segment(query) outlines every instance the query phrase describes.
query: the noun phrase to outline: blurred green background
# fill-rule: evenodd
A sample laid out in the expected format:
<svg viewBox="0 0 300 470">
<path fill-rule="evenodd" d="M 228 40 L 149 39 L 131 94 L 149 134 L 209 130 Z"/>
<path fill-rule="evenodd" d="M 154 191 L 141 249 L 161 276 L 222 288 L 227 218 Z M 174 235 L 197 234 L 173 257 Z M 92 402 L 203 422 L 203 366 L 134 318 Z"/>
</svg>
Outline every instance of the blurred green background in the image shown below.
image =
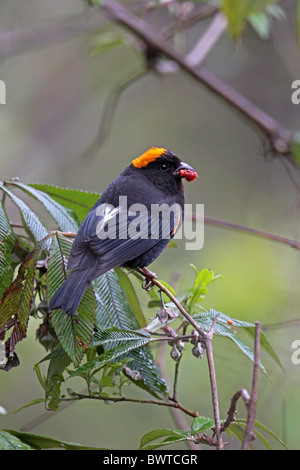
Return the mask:
<svg viewBox="0 0 300 470">
<path fill-rule="evenodd" d="M 151 72 L 130 87 L 121 95 L 107 140 L 91 160 L 84 158 L 85 152 L 96 136 L 108 93 L 144 66 L 141 57 L 128 46 L 120 46 L 95 57 L 89 54 L 96 34 L 100 31 L 87 34 L 5 58 L 0 64 L 0 79 L 5 81 L 7 90 L 6 105 L 0 105 L 0 153 L 1 179 L 17 176 L 25 183 L 46 183 L 99 192 L 137 156 L 151 146 L 165 147 L 173 151 L 197 170 L 199 177 L 193 184 L 186 184 L 186 202 L 204 204 L 206 215 L 299 239 L 299 173 L 292 165 L 289 172 L 281 159 L 265 154 L 263 138 L 253 126 L 218 98 L 183 73 L 159 77 Z M 188 287 L 193 279 L 192 262 L 200 269 L 207 267 L 223 277 L 212 285 L 203 306 L 217 309 L 233 317 L 251 322 L 260 321 L 266 326 L 266 333 L 285 368 L 285 373 L 263 352 L 261 358 L 271 377 L 260 376 L 257 418 L 286 441 L 290 449 L 300 449 L 299 391 L 300 366 L 292 363 L 292 342 L 300 338 L 300 323 L 290 321 L 299 319 L 299 253 L 288 246 L 244 234 L 205 225 L 205 246 L 197 252 L 184 250 L 184 241 L 178 241 L 178 247 L 167 249 L 151 268 L 168 283 L 179 273 L 176 289 Z M 291 82 L 300 78 L 300 64 L 293 15 L 294 1 L 281 2 L 287 19 L 273 21 L 270 37 L 264 41 L 249 27 L 235 46 L 225 33 L 205 61 L 204 65 L 294 132 L 300 128 L 300 107 L 291 103 Z M 70 406 L 33 428 L 32 432 L 89 445 L 120 449 L 137 448 L 141 436 L 154 428 L 177 428 L 168 409 L 153 406 L 123 403 L 109 406 L 97 401 L 82 401 Z M 9 413 L 0 417 L 1 428 L 21 428 L 44 412 L 42 404 L 14 413 L 17 408 L 44 394 L 32 368 L 46 353 L 35 339 L 36 323 L 31 321 L 28 338 L 16 347 L 22 365 L 0 376 L 0 403 Z M 11 0 L 0 4 L 0 33 L 9 29 L 33 28 L 75 15 L 88 14 L 81 0 Z M 232 395 L 241 387 L 251 389 L 252 365 L 229 341 L 215 337 L 214 345 L 221 417 L 226 418 Z M 200 361 L 185 353 L 179 383 L 179 398 L 188 408 L 198 410 L 201 415 L 213 416 L 206 360 Z M 191 27 L 183 40 L 187 51 L 207 27 L 210 19 Z M 146 20 L 155 26 L 170 21 L 165 9 L 158 13 L 149 13 Z M 171 382 L 175 366 L 167 353 L 166 368 Z M 138 292 L 148 318 L 155 312 L 146 310 L 146 299 L 143 292 Z M 128 395 L 143 396 L 131 386 Z M 244 406 L 239 403 L 239 416 L 245 416 Z M 279 322 L 287 322 L 281 326 L 270 326 Z"/>
</svg>

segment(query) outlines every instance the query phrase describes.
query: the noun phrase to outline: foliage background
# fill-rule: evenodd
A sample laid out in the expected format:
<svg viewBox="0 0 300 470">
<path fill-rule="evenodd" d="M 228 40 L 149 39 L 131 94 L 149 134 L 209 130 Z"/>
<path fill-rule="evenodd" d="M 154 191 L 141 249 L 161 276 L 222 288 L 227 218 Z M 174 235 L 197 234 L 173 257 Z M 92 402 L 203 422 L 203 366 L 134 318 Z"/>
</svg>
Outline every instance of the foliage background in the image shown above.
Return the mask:
<svg viewBox="0 0 300 470">
<path fill-rule="evenodd" d="M 125 91 L 118 104 L 108 139 L 92 161 L 84 159 L 83 154 L 96 135 L 106 97 L 109 91 L 142 67 L 141 58 L 127 46 L 121 46 L 94 57 L 89 54 L 95 35 L 90 33 L 77 38 L 7 58 L 1 63 L 0 77 L 7 85 L 7 104 L 0 107 L 0 153 L 1 179 L 18 175 L 23 182 L 54 184 L 99 192 L 136 156 L 152 145 L 170 148 L 194 167 L 200 176 L 197 182 L 186 186 L 187 203 L 205 203 L 205 214 L 299 239 L 299 186 L 299 173 L 292 167 L 293 181 L 280 159 L 264 155 L 262 138 L 252 126 L 216 97 L 182 73 L 161 77 L 149 74 Z M 169 248 L 151 267 L 168 283 L 179 273 L 178 287 L 187 287 L 193 278 L 192 262 L 199 268 L 210 267 L 224 278 L 210 287 L 206 305 L 238 318 L 252 322 L 259 320 L 265 325 L 299 319 L 299 254 L 289 247 L 235 232 L 206 226 L 204 248 L 198 252 L 184 250 L 184 242 L 178 243 L 178 248 Z M 224 34 L 205 62 L 207 67 L 279 121 L 295 131 L 299 129 L 300 108 L 291 103 L 291 82 L 300 78 L 300 64 L 294 22 L 294 1 L 284 1 L 282 5 L 287 16 L 284 21 L 273 20 L 269 39 L 261 40 L 250 26 L 235 46 L 228 34 Z M 99 402 L 83 401 L 72 405 L 35 428 L 34 432 L 66 440 L 105 447 L 136 448 L 140 437 L 152 428 L 175 427 L 168 410 L 158 407 L 123 403 L 109 406 Z M 285 374 L 268 358 L 262 358 L 272 378 L 272 383 L 261 375 L 257 418 L 286 440 L 289 448 L 299 448 L 299 366 L 291 364 L 292 342 L 300 337 L 299 326 L 296 322 L 265 331 L 285 367 Z M 35 340 L 34 322 L 30 322 L 30 339 L 17 346 L 17 352 L 22 361 L 21 366 L 0 377 L 0 403 L 9 413 L 0 418 L 2 428 L 20 428 L 43 412 L 43 404 L 13 414 L 14 409 L 42 395 L 42 391 L 33 370 L 34 363 L 44 356 L 44 350 Z M 31 27 L 71 15 L 84 14 L 83 2 L 76 0 L 53 1 L 12 0 L 0 3 L 0 29 Z M 221 413 L 225 419 L 231 396 L 239 387 L 251 388 L 251 363 L 237 352 L 231 344 L 215 337 L 214 346 Z M 206 362 L 186 357 L 179 388 L 181 400 L 208 416 L 211 406 Z M 184 45 L 187 51 L 208 25 L 209 20 L 191 28 Z M 157 27 L 166 20 L 166 12 L 149 14 L 148 20 Z M 175 365 L 168 358 L 166 367 L 171 378 Z M 144 293 L 140 292 L 141 301 L 146 308 Z"/>
</svg>

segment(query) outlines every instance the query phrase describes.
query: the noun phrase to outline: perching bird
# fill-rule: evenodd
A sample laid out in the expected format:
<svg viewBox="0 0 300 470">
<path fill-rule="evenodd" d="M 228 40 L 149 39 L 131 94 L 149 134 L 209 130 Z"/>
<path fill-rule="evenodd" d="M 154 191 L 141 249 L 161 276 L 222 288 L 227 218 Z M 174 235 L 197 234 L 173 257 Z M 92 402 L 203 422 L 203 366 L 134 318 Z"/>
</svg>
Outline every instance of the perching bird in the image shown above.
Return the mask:
<svg viewBox="0 0 300 470">
<path fill-rule="evenodd" d="M 184 192 L 182 180 L 192 181 L 197 177 L 197 173 L 190 166 L 183 162 L 173 153 L 163 148 L 156 148 L 152 147 L 139 157 L 133 160 L 131 164 L 115 179 L 108 186 L 82 223 L 74 240 L 68 262 L 68 269 L 72 271 L 50 301 L 50 310 L 61 309 L 70 315 L 75 312 L 84 293 L 92 280 L 97 278 L 114 267 L 144 268 L 153 262 L 166 247 L 182 223 L 184 208 Z M 164 210 L 159 211 L 163 204 Z"/>
</svg>

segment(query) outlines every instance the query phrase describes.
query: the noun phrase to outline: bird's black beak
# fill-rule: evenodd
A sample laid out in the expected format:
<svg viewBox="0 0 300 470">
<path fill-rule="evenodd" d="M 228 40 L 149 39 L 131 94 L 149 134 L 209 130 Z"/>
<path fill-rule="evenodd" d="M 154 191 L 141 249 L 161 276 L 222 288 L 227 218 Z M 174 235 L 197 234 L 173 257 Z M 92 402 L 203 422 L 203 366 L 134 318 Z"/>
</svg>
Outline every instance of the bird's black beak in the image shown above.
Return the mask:
<svg viewBox="0 0 300 470">
<path fill-rule="evenodd" d="M 179 166 L 175 171 L 173 174 L 175 176 L 179 176 L 180 178 L 184 178 L 188 181 L 192 181 L 198 177 L 197 172 L 189 165 L 183 162 L 181 162 Z"/>
</svg>

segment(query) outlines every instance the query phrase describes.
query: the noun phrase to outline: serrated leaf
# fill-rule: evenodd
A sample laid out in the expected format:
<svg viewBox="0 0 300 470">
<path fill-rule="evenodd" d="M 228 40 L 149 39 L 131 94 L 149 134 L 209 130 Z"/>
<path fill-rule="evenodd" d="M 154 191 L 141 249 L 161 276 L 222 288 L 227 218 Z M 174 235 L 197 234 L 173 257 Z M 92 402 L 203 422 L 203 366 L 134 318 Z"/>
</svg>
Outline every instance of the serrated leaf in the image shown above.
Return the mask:
<svg viewBox="0 0 300 470">
<path fill-rule="evenodd" d="M 137 296 L 134 288 L 128 274 L 123 271 L 125 270 L 119 269 L 114 269 L 119 279 L 120 284 L 124 291 L 126 295 L 128 301 L 134 313 L 134 315 L 138 323 L 140 328 L 145 327 L 147 323 L 146 321 Z"/>
<path fill-rule="evenodd" d="M 76 214 L 71 212 L 71 210 L 65 207 L 53 199 L 47 194 L 29 185 L 24 184 L 19 182 L 13 181 L 11 184 L 16 187 L 28 194 L 41 203 L 57 223 L 59 229 L 65 232 L 77 232 L 79 225 L 79 221 Z"/>
<path fill-rule="evenodd" d="M 122 329 L 139 329 L 139 324 L 127 299 L 124 291 L 120 284 L 118 276 L 115 270 L 110 270 L 92 282 L 93 287 L 96 295 L 97 304 L 96 313 L 96 326 L 100 331 L 113 326 L 116 326 Z"/>
<path fill-rule="evenodd" d="M 70 316 L 60 309 L 56 310 L 51 313 L 51 322 L 62 346 L 76 367 L 78 366 L 85 352 L 88 348 L 91 340 L 94 328 L 96 303 L 93 288 L 89 286 L 84 295 L 77 310 L 76 315 Z M 66 263 L 70 253 L 72 242 L 62 235 L 57 232 L 53 238 L 49 254 L 48 271 L 47 275 L 48 293 L 49 301 L 56 291 L 66 278 Z"/>
<path fill-rule="evenodd" d="M 32 184 L 28 186 L 30 186 L 37 189 L 42 191 L 47 194 L 53 199 L 58 202 L 65 207 L 72 210 L 78 215 L 80 222 L 82 222 L 88 213 L 100 197 L 100 194 L 92 192 L 81 190 L 77 190 L 50 185 L 44 184 Z"/>
<path fill-rule="evenodd" d="M 222 323 L 229 329 L 229 326 L 241 328 L 241 330 L 247 333 L 254 341 L 255 333 L 255 324 L 232 318 L 225 314 L 220 312 L 215 311 L 214 309 L 210 309 L 208 312 L 202 313 L 197 313 L 202 317 L 203 323 L 203 327 L 208 329 L 205 331 L 209 331 L 211 324 L 208 318 L 214 319 L 217 314 L 219 315 L 217 320 L 217 324 Z M 260 345 L 263 350 L 277 363 L 280 368 L 284 371 L 284 369 L 279 358 L 268 339 L 263 331 L 261 331 L 260 338 Z M 223 334 L 219 331 L 217 326 L 216 333 Z M 231 332 L 235 335 L 237 333 Z M 227 330 L 224 331 L 227 332 Z"/>
<path fill-rule="evenodd" d="M 92 283 L 95 293 L 97 302 L 96 315 L 96 328 L 101 331 L 113 326 L 123 329 L 130 330 L 137 330 L 140 326 L 138 321 L 122 287 L 120 284 L 118 276 L 114 269 L 103 275 Z M 130 363 L 130 367 L 140 373 L 140 379 L 134 383 L 155 396 L 159 393 L 165 393 L 167 389 L 166 383 L 162 378 L 159 370 L 155 363 L 153 356 L 147 345 L 129 352 L 129 357 L 133 357 L 134 361 Z M 132 381 L 132 376 L 128 376 Z"/>
<path fill-rule="evenodd" d="M 73 371 L 70 371 L 70 377 L 77 376 L 92 370 L 106 365 L 112 362 L 125 355 L 129 355 L 127 354 L 134 349 L 139 348 L 149 342 L 149 338 L 139 338 L 141 339 L 131 341 L 128 343 L 123 344 L 115 348 L 109 350 L 92 360 L 82 365 Z"/>
<path fill-rule="evenodd" d="M 31 446 L 23 442 L 18 438 L 13 435 L 8 431 L 0 431 L 0 450 L 32 450 Z"/>
<path fill-rule="evenodd" d="M 132 350 L 128 355 L 134 360 L 130 362 L 130 369 L 139 373 L 137 374 L 131 375 L 128 370 L 124 368 L 124 372 L 127 377 L 138 386 L 149 393 L 156 397 L 162 394 L 166 394 L 168 390 L 167 385 L 164 379 L 162 378 L 161 373 L 155 362 L 150 348 L 146 345 L 139 348 Z"/>
<path fill-rule="evenodd" d="M 199 325 L 202 328 L 206 331 L 209 331 L 211 327 L 213 320 L 218 312 L 221 317 L 221 321 L 217 319 L 214 329 L 214 334 L 228 338 L 235 343 L 244 354 L 253 362 L 254 360 L 254 354 L 251 348 L 238 337 L 236 333 L 232 331 L 229 327 L 224 324 L 224 315 L 219 312 L 212 310 L 210 312 L 200 313 L 193 315 L 193 317 Z M 264 374 L 268 377 L 267 371 L 260 361 L 260 368 Z M 241 322 L 240 324 L 245 323 L 246 322 Z M 235 322 L 239 322 L 236 319 Z"/>
<path fill-rule="evenodd" d="M 47 237 L 48 233 L 47 229 L 36 214 L 19 198 L 15 195 L 0 181 L 0 188 L 12 201 L 16 205 L 19 210 L 22 222 L 26 231 L 35 244 L 37 246 L 40 241 Z"/>
<path fill-rule="evenodd" d="M 30 253 L 28 255 L 20 266 L 16 279 L 12 283 L 6 290 L 0 304 L 0 330 L 4 331 L 9 328 L 13 327 L 11 335 L 9 339 L 9 350 L 10 352 L 14 351 L 16 344 L 24 338 L 26 337 L 27 326 L 31 310 L 34 286 L 34 279 L 36 264 L 42 251 L 45 241 L 41 241 L 38 247 Z"/>
<path fill-rule="evenodd" d="M 92 343 L 92 347 L 96 346 L 101 345 L 103 346 L 105 350 L 114 348 L 124 343 L 128 344 L 132 341 L 146 340 L 146 342 L 149 342 L 151 338 L 149 334 L 145 332 L 141 331 L 131 330 L 123 330 L 116 327 L 108 329 L 94 333 Z"/>
<path fill-rule="evenodd" d="M 203 432 L 210 429 L 215 426 L 215 424 L 214 419 L 201 416 L 198 416 L 193 420 L 191 428 L 192 434 L 199 433 Z"/>
<path fill-rule="evenodd" d="M 11 265 L 12 261 L 12 253 L 15 241 L 15 236 L 1 200 L 0 203 L 0 300 L 4 292 L 11 283 L 13 278 L 14 273 Z"/>
</svg>

